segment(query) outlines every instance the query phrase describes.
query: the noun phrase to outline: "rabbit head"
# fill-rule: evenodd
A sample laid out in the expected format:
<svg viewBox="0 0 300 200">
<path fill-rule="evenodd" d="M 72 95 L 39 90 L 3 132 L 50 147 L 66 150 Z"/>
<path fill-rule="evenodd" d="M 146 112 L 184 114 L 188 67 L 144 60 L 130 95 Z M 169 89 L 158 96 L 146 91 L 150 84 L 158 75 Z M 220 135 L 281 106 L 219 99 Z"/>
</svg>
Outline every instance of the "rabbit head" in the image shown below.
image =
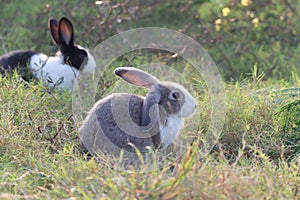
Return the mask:
<svg viewBox="0 0 300 200">
<path fill-rule="evenodd" d="M 156 132 L 152 135 L 153 143 L 156 148 L 164 148 L 170 144 L 176 137 L 182 127 L 182 118 L 187 117 L 194 113 L 197 106 L 196 101 L 184 87 L 176 83 L 170 82 L 159 82 L 156 78 L 145 72 L 141 70 L 135 68 L 129 67 L 120 67 L 115 70 L 115 74 L 119 76 L 124 80 L 134 85 L 146 87 L 149 90 L 143 103 L 143 109 L 142 113 L 141 126 L 151 128 L 155 127 L 155 121 L 159 121 L 159 129 L 159 134 L 155 134 Z"/>
<path fill-rule="evenodd" d="M 155 77 L 141 70 L 131 67 L 122 67 L 115 69 L 115 74 L 119 76 L 124 80 L 136 86 L 141 86 L 146 87 L 149 91 L 146 97 L 145 104 L 149 107 L 147 99 L 156 99 L 152 102 L 158 104 L 164 108 L 167 115 L 176 115 L 180 117 L 187 117 L 195 111 L 196 107 L 196 101 L 184 87 L 176 83 L 170 82 L 162 82 L 158 81 Z M 148 123 L 144 122 L 142 125 L 144 125 Z"/>
<path fill-rule="evenodd" d="M 95 61 L 93 57 L 89 52 L 88 50 L 78 45 L 74 44 L 74 33 L 73 26 L 70 20 L 69 21 L 66 17 L 62 17 L 59 21 L 55 19 L 51 18 L 48 23 L 50 29 L 50 33 L 53 43 L 59 46 L 60 50 L 58 53 L 59 55 L 60 53 L 63 58 L 63 62 L 73 67 L 78 70 L 81 70 L 82 72 L 91 73 L 94 71 L 95 67 Z"/>
</svg>

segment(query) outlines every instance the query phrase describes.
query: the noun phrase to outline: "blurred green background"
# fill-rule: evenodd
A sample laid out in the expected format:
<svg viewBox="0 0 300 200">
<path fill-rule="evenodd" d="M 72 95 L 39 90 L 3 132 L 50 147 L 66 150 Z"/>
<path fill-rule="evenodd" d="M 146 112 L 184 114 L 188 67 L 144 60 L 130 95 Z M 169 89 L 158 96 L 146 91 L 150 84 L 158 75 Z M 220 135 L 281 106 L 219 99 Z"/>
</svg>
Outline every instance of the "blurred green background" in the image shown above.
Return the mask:
<svg viewBox="0 0 300 200">
<path fill-rule="evenodd" d="M 52 43 L 48 31 L 47 22 L 50 17 L 59 18 L 66 15 L 73 22 L 75 29 L 75 42 L 83 46 L 92 48 L 110 36 L 124 30 L 146 26 L 165 27 L 185 33 L 201 43 L 215 61 L 224 78 L 228 80 L 241 80 L 260 76 L 266 79 L 270 78 L 292 80 L 298 79 L 300 70 L 299 66 L 300 16 L 300 2 L 288 0 L 267 0 L 261 1 L 239 0 L 226 0 L 222 1 L 198 0 L 187 1 L 171 0 L 160 1 L 156 0 L 142 1 L 135 0 L 119 1 L 86 1 L 74 0 L 70 1 L 22 0 L 0 0 L 0 54 L 17 49 L 32 49 L 52 55 L 58 50 Z"/>
</svg>

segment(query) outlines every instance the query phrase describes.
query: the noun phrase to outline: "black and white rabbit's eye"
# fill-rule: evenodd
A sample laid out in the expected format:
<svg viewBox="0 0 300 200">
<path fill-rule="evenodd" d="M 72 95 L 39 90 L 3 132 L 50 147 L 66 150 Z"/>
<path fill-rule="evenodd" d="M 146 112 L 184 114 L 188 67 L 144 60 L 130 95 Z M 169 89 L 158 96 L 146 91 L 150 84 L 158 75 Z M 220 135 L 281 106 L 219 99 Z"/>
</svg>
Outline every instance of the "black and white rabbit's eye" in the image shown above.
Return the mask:
<svg viewBox="0 0 300 200">
<path fill-rule="evenodd" d="M 67 64 L 71 66 L 72 66 L 72 63 L 70 59 L 68 58 L 70 57 L 67 57 L 66 61 L 66 65 Z"/>
<path fill-rule="evenodd" d="M 171 95 L 172 98 L 176 100 L 180 98 L 180 94 L 177 92 L 173 92 Z"/>
</svg>

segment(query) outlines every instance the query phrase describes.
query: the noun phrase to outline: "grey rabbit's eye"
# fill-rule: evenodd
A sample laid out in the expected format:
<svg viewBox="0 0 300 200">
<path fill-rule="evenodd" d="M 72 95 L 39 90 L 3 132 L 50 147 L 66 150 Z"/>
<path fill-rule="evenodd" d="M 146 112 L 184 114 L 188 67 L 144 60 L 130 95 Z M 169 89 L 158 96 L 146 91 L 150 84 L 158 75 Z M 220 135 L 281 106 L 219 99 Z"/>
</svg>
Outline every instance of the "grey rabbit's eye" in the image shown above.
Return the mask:
<svg viewBox="0 0 300 200">
<path fill-rule="evenodd" d="M 177 92 L 173 92 L 171 96 L 172 96 L 173 99 L 177 100 L 180 96 L 181 95 Z"/>
</svg>

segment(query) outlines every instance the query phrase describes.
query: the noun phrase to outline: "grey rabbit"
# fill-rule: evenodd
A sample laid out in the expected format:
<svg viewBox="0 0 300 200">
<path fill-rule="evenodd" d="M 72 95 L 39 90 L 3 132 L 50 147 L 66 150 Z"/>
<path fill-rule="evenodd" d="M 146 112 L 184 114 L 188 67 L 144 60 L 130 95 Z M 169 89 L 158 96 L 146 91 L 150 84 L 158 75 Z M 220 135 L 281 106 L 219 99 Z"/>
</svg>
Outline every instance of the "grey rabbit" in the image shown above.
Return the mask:
<svg viewBox="0 0 300 200">
<path fill-rule="evenodd" d="M 119 67 L 114 70 L 115 75 L 119 76 L 124 80 L 136 86 L 143 86 L 149 90 L 145 98 L 137 95 L 125 93 L 118 93 L 112 94 L 98 101 L 89 112 L 82 125 L 79 130 L 79 136 L 82 148 L 95 156 L 99 151 L 117 156 L 119 156 L 122 149 L 124 158 L 127 159 L 136 159 L 136 149 L 145 154 L 151 147 L 157 150 L 164 149 L 176 138 L 182 127 L 183 118 L 191 115 L 195 112 L 197 105 L 195 100 L 183 86 L 172 82 L 161 82 L 151 75 L 141 70 L 131 67 Z"/>
</svg>

